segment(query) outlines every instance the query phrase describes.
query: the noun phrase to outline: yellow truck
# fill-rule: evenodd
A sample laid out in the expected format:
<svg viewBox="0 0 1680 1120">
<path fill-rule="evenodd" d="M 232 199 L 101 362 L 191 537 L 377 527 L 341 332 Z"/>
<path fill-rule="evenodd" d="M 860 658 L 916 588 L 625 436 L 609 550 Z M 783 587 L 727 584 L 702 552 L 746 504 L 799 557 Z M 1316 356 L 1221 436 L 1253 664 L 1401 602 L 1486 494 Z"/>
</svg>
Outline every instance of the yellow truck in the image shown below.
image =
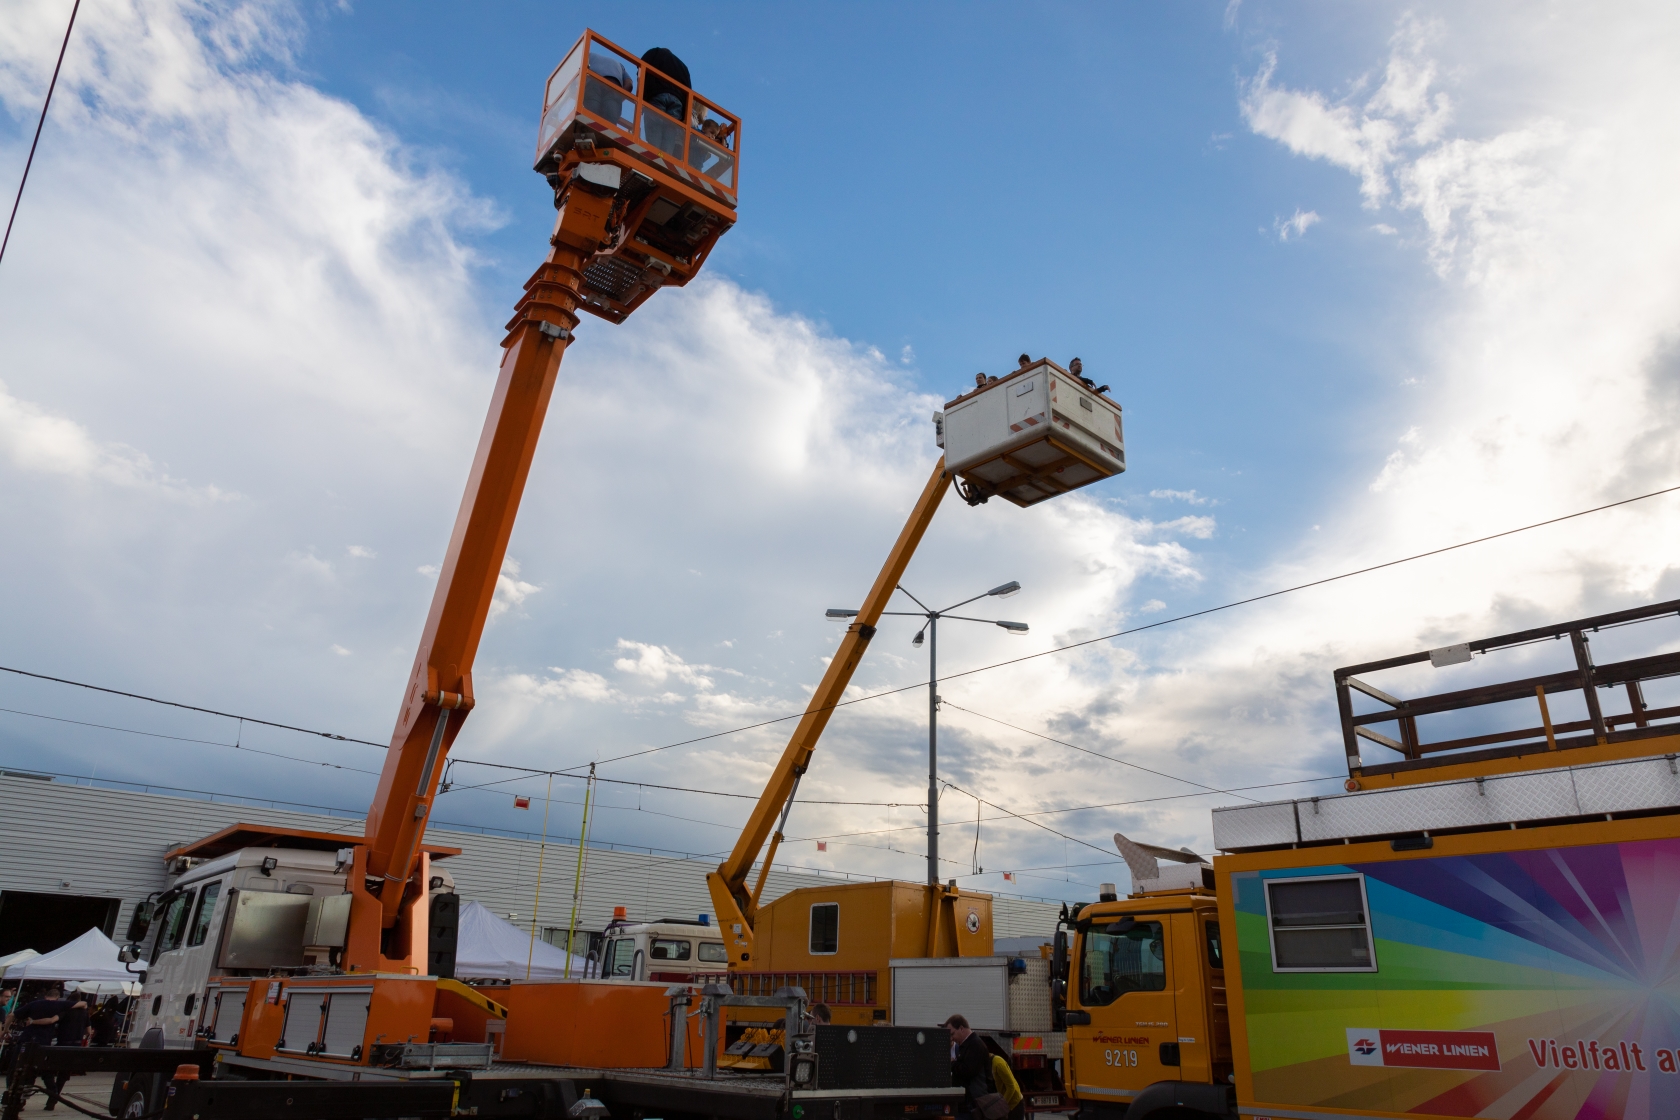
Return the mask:
<svg viewBox="0 0 1680 1120">
<path fill-rule="evenodd" d="M 1062 1073 L 1084 1120 L 1222 1116 L 1308 1120 L 1338 1116 L 1499 1118 L 1513 1120 L 1680 1117 L 1680 706 L 1647 703 L 1646 685 L 1678 693 L 1677 600 L 1341 669 L 1334 674 L 1348 766 L 1344 793 L 1214 810 L 1214 861 L 1116 839 L 1135 877 L 1131 894 L 1069 909 L 1056 936 L 1051 986 L 1066 1037 Z M 1467 677 L 1462 688 L 1401 700 L 1367 678 L 1386 672 L 1415 687 L 1427 664 Z M 1634 656 L 1595 665 L 1589 640 Z M 1523 676 L 1493 675 L 1494 662 L 1520 661 Z M 1389 753 L 1367 761 L 1362 743 Z"/>
</svg>

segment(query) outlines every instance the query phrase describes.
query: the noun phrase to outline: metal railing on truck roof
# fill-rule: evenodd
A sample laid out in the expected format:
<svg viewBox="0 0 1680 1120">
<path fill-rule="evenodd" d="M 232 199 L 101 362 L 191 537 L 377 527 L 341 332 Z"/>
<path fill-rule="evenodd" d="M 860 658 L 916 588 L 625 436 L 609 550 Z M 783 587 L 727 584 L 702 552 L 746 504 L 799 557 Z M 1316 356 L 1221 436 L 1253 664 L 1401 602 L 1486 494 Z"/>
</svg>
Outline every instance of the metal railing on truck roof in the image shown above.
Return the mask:
<svg viewBox="0 0 1680 1120">
<path fill-rule="evenodd" d="M 1470 762 L 1629 741 L 1680 732 L 1680 705 L 1650 707 L 1645 700 L 1643 684 L 1680 674 L 1680 650 L 1600 665 L 1593 664 L 1588 634 L 1680 614 L 1680 599 L 1659 603 L 1337 669 L 1334 676 L 1350 779 L 1453 763 Z M 1566 670 L 1409 699 L 1398 698 L 1361 679 L 1364 675 L 1429 661 L 1438 668 L 1471 661 L 1475 655 L 1564 638 L 1570 640 L 1574 665 Z M 1539 722 L 1428 742 L 1419 734 L 1418 718 L 1521 700 L 1533 701 Z M 1587 718 L 1552 722 L 1548 699 L 1579 691 Z M 1372 765 L 1361 759 L 1360 739 L 1397 753 L 1399 760 Z M 1607 714 L 1600 694 L 1619 689 L 1628 711 Z M 1383 705 L 1368 714 L 1354 712 L 1354 691 Z M 1373 725 L 1393 724 L 1394 735 L 1376 731 Z"/>
</svg>

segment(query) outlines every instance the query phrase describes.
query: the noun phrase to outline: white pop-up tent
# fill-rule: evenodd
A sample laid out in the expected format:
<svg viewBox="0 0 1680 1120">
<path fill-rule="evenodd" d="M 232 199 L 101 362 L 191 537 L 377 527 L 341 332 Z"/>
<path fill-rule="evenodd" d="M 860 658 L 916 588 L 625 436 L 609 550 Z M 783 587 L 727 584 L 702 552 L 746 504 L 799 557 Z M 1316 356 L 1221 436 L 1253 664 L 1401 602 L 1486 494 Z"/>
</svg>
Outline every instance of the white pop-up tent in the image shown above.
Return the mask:
<svg viewBox="0 0 1680 1120">
<path fill-rule="evenodd" d="M 473 901 L 462 904 L 459 917 L 455 975 L 462 979 L 557 980 L 565 978 L 568 954 L 538 937 L 533 946 L 530 929 L 522 930 L 497 917 L 479 902 Z M 580 978 L 583 972 L 584 958 L 571 956 L 571 978 Z"/>
<path fill-rule="evenodd" d="M 33 949 L 24 949 L 17 952 L 0 957 L 0 976 L 4 976 L 4 970 L 15 964 L 20 964 L 39 957 L 40 953 Z"/>
<path fill-rule="evenodd" d="M 146 962 L 135 962 L 133 972 L 118 959 L 119 948 L 96 927 L 59 948 L 25 961 L 15 963 L 5 969 L 4 976 L 6 981 L 43 980 L 129 983 L 138 980 L 136 973 L 147 968 Z"/>
</svg>

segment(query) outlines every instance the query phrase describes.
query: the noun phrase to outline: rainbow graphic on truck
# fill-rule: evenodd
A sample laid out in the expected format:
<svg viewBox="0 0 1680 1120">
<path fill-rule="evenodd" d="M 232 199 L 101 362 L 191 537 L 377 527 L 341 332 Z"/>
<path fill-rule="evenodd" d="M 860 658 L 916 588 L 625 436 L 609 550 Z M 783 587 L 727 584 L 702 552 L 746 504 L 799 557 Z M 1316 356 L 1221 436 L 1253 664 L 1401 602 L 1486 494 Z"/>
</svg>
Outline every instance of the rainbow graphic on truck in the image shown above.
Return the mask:
<svg viewBox="0 0 1680 1120">
<path fill-rule="evenodd" d="M 1247 1047 L 1255 1113 L 1274 1105 L 1386 1114 L 1551 1120 L 1680 1115 L 1680 840 L 1667 837 L 1628 842 L 1542 847 L 1231 872 L 1241 1017 L 1232 1021 Z M 1322 885 L 1315 897 L 1364 898 L 1364 913 L 1319 910 L 1320 925 L 1281 923 L 1272 891 L 1289 883 Z M 1290 967 L 1317 954 L 1341 967 Z"/>
</svg>

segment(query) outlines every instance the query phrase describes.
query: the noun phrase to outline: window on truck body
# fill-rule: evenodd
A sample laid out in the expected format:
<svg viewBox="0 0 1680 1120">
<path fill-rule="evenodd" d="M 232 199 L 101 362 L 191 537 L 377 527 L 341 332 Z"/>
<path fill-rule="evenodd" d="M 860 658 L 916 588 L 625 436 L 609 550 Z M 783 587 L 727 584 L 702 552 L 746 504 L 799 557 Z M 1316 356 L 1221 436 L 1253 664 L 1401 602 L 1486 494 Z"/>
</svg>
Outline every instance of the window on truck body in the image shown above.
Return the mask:
<svg viewBox="0 0 1680 1120">
<path fill-rule="evenodd" d="M 1205 925 L 1205 932 L 1209 965 L 1211 969 L 1223 970 L 1223 960 L 1220 929 L 1218 920 L 1206 920 Z"/>
<path fill-rule="evenodd" d="M 1162 922 L 1157 921 L 1137 922 L 1128 932 L 1112 935 L 1093 929 L 1082 936 L 1079 997 L 1082 1006 L 1107 1006 L 1128 992 L 1139 991 L 1160 991 L 1165 989 L 1165 946 Z"/>
<path fill-rule="evenodd" d="M 811 906 L 810 915 L 809 952 L 813 955 L 832 955 L 838 953 L 838 923 L 839 903 L 819 903 Z"/>
<path fill-rule="evenodd" d="M 188 917 L 194 894 L 193 888 L 188 888 L 169 900 L 163 914 L 157 951 L 159 955 L 176 949 L 181 946 L 188 922 Z"/>
<path fill-rule="evenodd" d="M 688 961 L 691 957 L 691 944 L 688 940 L 678 939 L 656 938 L 652 941 L 649 955 L 650 959 L 659 960 Z"/>
<path fill-rule="evenodd" d="M 1266 879 L 1266 896 L 1273 968 L 1275 972 L 1372 972 L 1377 971 L 1363 874 Z"/>
<path fill-rule="evenodd" d="M 200 946 L 205 942 L 221 890 L 221 881 L 215 881 L 203 888 L 190 927 L 190 932 L 187 943 L 190 947 Z"/>
</svg>

